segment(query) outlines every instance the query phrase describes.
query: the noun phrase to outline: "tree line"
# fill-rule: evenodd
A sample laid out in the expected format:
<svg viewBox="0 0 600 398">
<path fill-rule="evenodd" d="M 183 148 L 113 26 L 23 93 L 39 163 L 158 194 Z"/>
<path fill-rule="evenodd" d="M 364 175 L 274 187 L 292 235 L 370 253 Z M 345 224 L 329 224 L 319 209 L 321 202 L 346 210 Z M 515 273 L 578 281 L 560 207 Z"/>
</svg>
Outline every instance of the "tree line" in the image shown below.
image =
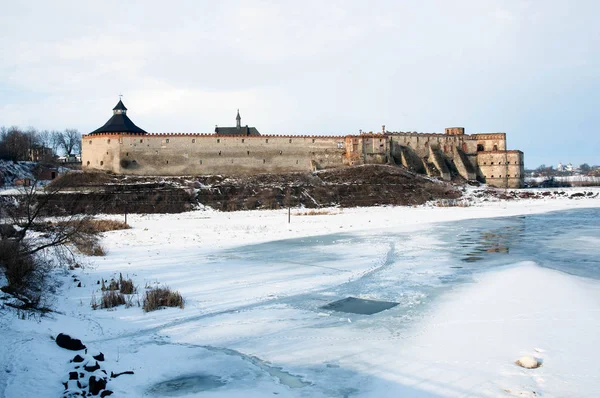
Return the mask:
<svg viewBox="0 0 600 398">
<path fill-rule="evenodd" d="M 0 129 L 0 159 L 16 161 L 29 160 L 51 160 L 59 153 L 69 156 L 81 153 L 81 139 L 82 135 L 77 129 L 53 130 L 38 130 L 34 128 L 22 129 L 16 126 L 8 127 L 1 126 Z"/>
</svg>

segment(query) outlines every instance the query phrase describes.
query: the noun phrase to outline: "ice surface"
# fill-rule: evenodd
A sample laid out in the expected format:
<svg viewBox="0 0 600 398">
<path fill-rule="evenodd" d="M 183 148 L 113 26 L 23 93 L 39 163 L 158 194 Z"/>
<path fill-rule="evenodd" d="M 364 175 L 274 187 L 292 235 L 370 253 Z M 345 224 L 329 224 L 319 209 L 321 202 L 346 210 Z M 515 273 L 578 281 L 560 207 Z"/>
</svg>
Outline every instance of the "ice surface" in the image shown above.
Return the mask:
<svg viewBox="0 0 600 398">
<path fill-rule="evenodd" d="M 546 396 L 591 395 L 600 390 L 597 336 L 600 332 L 600 297 L 598 241 L 598 208 L 540 214 L 528 214 L 550 208 L 542 201 L 527 207 L 511 203 L 497 207 L 454 209 L 395 208 L 351 209 L 332 216 L 295 217 L 288 226 L 285 212 L 199 213 L 129 216 L 133 229 L 107 233 L 102 242 L 109 254 L 105 257 L 82 259 L 83 268 L 66 275 L 55 305 L 58 312 L 35 322 L 0 316 L 4 344 L 0 345 L 0 397 L 59 396 L 70 356 L 52 343 L 51 337 L 62 331 L 81 339 L 87 346 L 105 353 L 107 369 L 135 371 L 109 382 L 117 396 L 143 397 L 153 388 L 178 386 L 190 396 L 239 397 L 353 396 L 527 396 L 533 392 Z M 92 311 L 88 304 L 100 278 L 109 279 L 119 273 L 132 278 L 142 292 L 145 285 L 165 284 L 183 293 L 187 307 L 146 313 L 136 307 Z M 322 307 L 344 296 L 399 304 L 372 316 L 324 311 Z M 544 356 L 544 367 L 529 372 L 515 366 L 514 361 L 524 355 Z M 439 223 L 435 221 L 486 215 L 518 216 Z M 79 289 L 69 281 L 74 272 L 84 285 Z M 479 257 L 479 261 L 463 261 L 469 257 Z"/>
</svg>

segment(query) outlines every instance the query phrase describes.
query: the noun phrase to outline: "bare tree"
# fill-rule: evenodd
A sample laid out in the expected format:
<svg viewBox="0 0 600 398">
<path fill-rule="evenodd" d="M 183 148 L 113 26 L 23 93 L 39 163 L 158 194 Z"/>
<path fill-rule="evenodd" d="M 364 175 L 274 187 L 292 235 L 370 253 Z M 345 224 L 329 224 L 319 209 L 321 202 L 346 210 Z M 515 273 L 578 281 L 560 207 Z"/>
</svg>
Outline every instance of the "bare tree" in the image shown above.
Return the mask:
<svg viewBox="0 0 600 398">
<path fill-rule="evenodd" d="M 54 139 L 55 145 L 63 151 L 68 156 L 69 156 L 75 153 L 80 153 L 81 149 L 81 140 L 82 136 L 77 129 L 67 129 L 62 132 L 57 131 L 53 132 Z"/>
<path fill-rule="evenodd" d="M 72 244 L 86 243 L 96 239 L 89 231 L 89 222 L 99 209 L 91 209 L 87 208 L 82 211 L 64 213 L 57 204 L 61 201 L 60 195 L 65 185 L 59 179 L 42 188 L 35 180 L 30 186 L 23 187 L 18 194 L 0 197 L 1 202 L 2 218 L 10 220 L 8 224 L 0 224 L 0 268 L 4 273 L 9 285 L 2 290 L 18 298 L 23 304 L 18 308 L 25 309 L 39 308 L 44 287 L 44 282 L 49 266 L 73 257 L 70 246 Z M 60 215 L 58 222 L 47 223 L 45 217 Z"/>
</svg>

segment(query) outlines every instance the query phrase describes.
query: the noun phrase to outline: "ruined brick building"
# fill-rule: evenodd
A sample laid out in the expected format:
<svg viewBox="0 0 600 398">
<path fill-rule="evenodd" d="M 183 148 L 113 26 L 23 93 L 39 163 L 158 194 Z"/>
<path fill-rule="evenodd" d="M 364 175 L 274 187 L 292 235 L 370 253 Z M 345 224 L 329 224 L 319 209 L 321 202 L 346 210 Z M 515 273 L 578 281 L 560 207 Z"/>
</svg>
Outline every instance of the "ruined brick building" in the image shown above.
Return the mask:
<svg viewBox="0 0 600 398">
<path fill-rule="evenodd" d="M 119 174 L 169 176 L 190 175 L 231 175 L 269 173 L 302 172 L 364 164 L 398 164 L 416 172 L 451 180 L 453 174 L 458 174 L 468 180 L 478 180 L 496 187 L 518 188 L 523 186 L 524 180 L 523 152 L 516 150 L 506 150 L 506 133 L 465 134 L 462 127 L 446 128 L 444 133 L 427 134 L 412 132 L 387 132 L 384 125 L 380 133 L 363 133 L 356 135 L 332 136 L 261 135 L 255 127 L 242 126 L 239 110 L 236 119 L 236 127 L 216 127 L 213 134 L 150 134 L 135 125 L 127 115 L 127 109 L 120 100 L 113 110 L 113 115 L 105 125 L 82 137 L 82 162 L 84 170 L 103 170 Z"/>
</svg>

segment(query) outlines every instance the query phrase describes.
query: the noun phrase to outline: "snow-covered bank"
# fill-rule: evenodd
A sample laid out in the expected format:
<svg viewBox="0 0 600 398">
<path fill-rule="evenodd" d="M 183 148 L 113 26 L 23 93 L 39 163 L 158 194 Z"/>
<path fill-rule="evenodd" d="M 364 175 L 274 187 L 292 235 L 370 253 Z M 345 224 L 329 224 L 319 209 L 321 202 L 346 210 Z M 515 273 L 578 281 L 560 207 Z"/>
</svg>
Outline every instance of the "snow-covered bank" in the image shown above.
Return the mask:
<svg viewBox="0 0 600 398">
<path fill-rule="evenodd" d="M 503 201 L 477 201 L 470 207 L 439 207 L 431 205 L 408 207 L 383 206 L 379 207 L 337 208 L 291 210 L 290 224 L 288 221 L 288 209 L 227 212 L 205 211 L 168 215 L 157 214 L 141 215 L 128 215 L 128 221 L 138 229 L 147 229 L 143 234 L 138 231 L 123 232 L 143 238 L 144 242 L 156 245 L 165 242 L 171 244 L 174 238 L 171 228 L 162 228 L 167 223 L 176 222 L 176 227 L 188 233 L 177 233 L 178 244 L 188 243 L 197 247 L 224 248 L 244 244 L 308 236 L 323 235 L 333 233 L 393 228 L 399 231 L 406 231 L 425 228 L 433 223 L 457 221 L 468 219 L 503 217 L 544 213 L 554 211 L 600 207 L 600 196 L 572 199 L 568 197 Z M 563 188 L 568 193 L 589 192 L 600 193 L 600 188 Z M 114 235 L 117 246 L 120 239 L 118 235 Z M 540 192 L 549 191 L 536 189 L 531 191 Z M 315 215 L 304 215 L 312 211 Z"/>
<path fill-rule="evenodd" d="M 322 215 L 304 215 L 309 210 L 293 210 L 289 225 L 286 210 L 225 213 L 201 211 L 171 215 L 128 215 L 132 229 L 107 233 L 103 240 L 108 256 L 82 259 L 83 268 L 56 276 L 64 283 L 54 301 L 57 312 L 36 322 L 22 320 L 5 310 L 0 316 L 3 341 L 0 345 L 0 397 L 59 396 L 72 354 L 58 348 L 50 338 L 63 331 L 83 340 L 91 348 L 105 353 L 107 370 L 136 372 L 108 382 L 116 397 L 167 396 L 175 394 L 168 386 L 182 386 L 179 396 L 403 396 L 533 396 L 533 392 L 547 396 L 580 396 L 597 391 L 600 368 L 592 361 L 600 352 L 592 340 L 600 331 L 597 314 L 600 297 L 599 283 L 513 260 L 509 251 L 481 251 L 505 266 L 500 270 L 481 275 L 485 262 L 472 264 L 473 272 L 454 279 L 455 274 L 471 266 L 450 252 L 459 245 L 455 231 L 447 242 L 439 233 L 450 226 L 438 222 L 537 214 L 550 211 L 600 207 L 599 198 L 546 199 L 485 202 L 469 207 L 391 207 L 321 210 Z M 100 295 L 98 281 L 120 274 L 130 276 L 141 290 L 158 282 L 180 291 L 187 301 L 185 309 L 169 309 L 145 314 L 139 307 L 92 311 L 89 300 Z M 324 305 L 349 296 L 400 303 L 394 308 L 372 315 L 347 314 L 323 309 Z M 597 253 L 599 236 L 589 229 L 582 236 L 556 233 L 539 244 L 567 246 L 571 257 L 581 250 Z M 523 355 L 533 355 L 545 360 L 541 369 L 524 370 L 513 363 Z M 72 275 L 83 283 L 79 288 Z"/>
<path fill-rule="evenodd" d="M 600 328 L 600 283 L 542 268 L 532 263 L 521 263 L 497 272 L 491 272 L 478 277 L 477 283 L 455 290 L 445 295 L 439 306 L 425 322 L 416 326 L 416 334 L 402 343 L 402 349 L 384 350 L 374 363 L 368 361 L 364 365 L 366 369 L 385 363 L 392 364 L 383 377 L 389 382 L 381 385 L 372 396 L 401 396 L 405 386 L 415 387 L 438 396 L 454 396 L 575 397 L 594 396 L 600 389 L 600 366 L 597 361 L 600 350 L 597 339 Z M 523 355 L 530 355 L 541 360 L 543 364 L 540 368 L 530 370 L 517 367 L 514 362 Z M 394 388 L 398 394 L 391 393 Z"/>
</svg>

